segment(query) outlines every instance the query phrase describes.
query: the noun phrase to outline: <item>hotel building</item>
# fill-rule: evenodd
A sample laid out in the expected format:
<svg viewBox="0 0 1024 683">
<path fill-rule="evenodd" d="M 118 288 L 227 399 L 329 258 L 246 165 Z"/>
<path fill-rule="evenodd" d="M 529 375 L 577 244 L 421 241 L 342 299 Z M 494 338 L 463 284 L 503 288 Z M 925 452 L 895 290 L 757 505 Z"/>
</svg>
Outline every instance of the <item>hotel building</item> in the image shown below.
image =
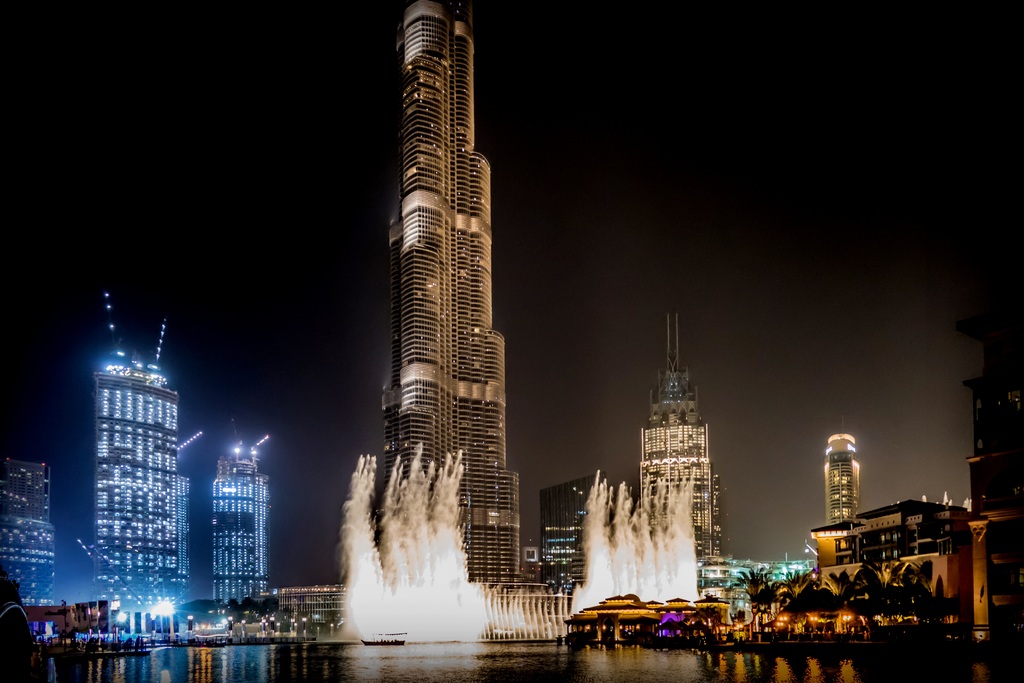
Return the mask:
<svg viewBox="0 0 1024 683">
<path fill-rule="evenodd" d="M 179 394 L 167 387 L 167 381 L 155 363 L 146 364 L 118 350 L 104 370 L 94 373 L 96 441 L 95 480 L 95 540 L 92 549 L 94 564 L 94 599 L 109 601 L 113 610 L 148 611 L 161 600 L 176 604 L 187 599 L 188 580 L 187 565 L 187 515 L 179 515 L 179 508 L 186 503 L 187 484 L 177 472 Z"/>
<path fill-rule="evenodd" d="M 687 368 L 679 364 L 678 343 L 678 315 L 673 329 L 671 316 L 667 320 L 667 365 L 665 370 L 659 371 L 658 384 L 651 401 L 648 422 L 642 433 L 642 458 L 640 464 L 641 504 L 646 507 L 651 505 L 651 495 L 658 481 L 663 480 L 673 486 L 689 485 L 692 495 L 692 520 L 696 555 L 698 559 L 721 556 L 722 536 L 719 495 L 720 491 L 718 475 L 714 473 L 708 452 L 708 428 L 699 411 L 696 388 L 691 387 Z M 661 513 L 656 510 L 649 510 L 653 518 Z"/>
<path fill-rule="evenodd" d="M 391 371 L 382 399 L 384 426 L 384 458 L 387 477 L 398 466 L 403 473 L 420 448 L 425 460 L 437 462 L 461 452 L 462 472 L 460 502 L 469 580 L 497 584 L 516 580 L 520 551 L 519 474 L 506 469 L 506 412 L 504 338 L 492 326 L 491 194 L 489 161 L 475 149 L 472 2 L 447 0 L 439 2 L 408 1 L 398 28 L 397 47 L 400 78 L 399 173 L 399 215 L 389 230 L 391 313 Z"/>
<path fill-rule="evenodd" d="M 231 454 L 218 459 L 216 477 L 213 484 L 213 598 L 222 604 L 234 599 L 241 601 L 246 597 L 257 598 L 268 589 L 268 560 L 267 527 L 269 505 L 269 476 L 258 472 L 258 444 L 245 453 L 239 445 Z"/>
<path fill-rule="evenodd" d="M 54 585 L 55 532 L 50 520 L 50 468 L 43 463 L 28 462 L 9 458 L 0 462 L 0 565 L 11 580 L 19 583 L 19 593 L 24 605 L 48 605 L 54 602 Z"/>
<path fill-rule="evenodd" d="M 856 457 L 856 443 L 853 436 L 843 433 L 830 435 L 825 453 L 824 475 L 826 524 L 854 519 L 858 512 L 860 495 L 860 467 Z"/>
</svg>

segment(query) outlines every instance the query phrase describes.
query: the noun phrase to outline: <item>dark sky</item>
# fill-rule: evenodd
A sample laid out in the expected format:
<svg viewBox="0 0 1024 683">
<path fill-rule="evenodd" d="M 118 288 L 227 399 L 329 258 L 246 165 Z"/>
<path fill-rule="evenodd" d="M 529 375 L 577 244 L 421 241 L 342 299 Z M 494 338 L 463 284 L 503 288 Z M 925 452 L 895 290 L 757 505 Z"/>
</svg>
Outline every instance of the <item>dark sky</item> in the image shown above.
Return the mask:
<svg viewBox="0 0 1024 683">
<path fill-rule="evenodd" d="M 845 430 L 858 439 L 864 509 L 915 497 L 967 499 L 972 400 L 962 381 L 981 374 L 981 345 L 955 332 L 956 321 L 988 310 L 1020 261 L 1003 244 L 1010 181 L 998 159 L 1012 159 L 1005 60 L 968 17 L 714 15 L 683 10 L 576 14 L 563 3 L 546 3 L 540 17 L 523 4 L 479 2 L 476 11 L 477 147 L 493 165 L 494 323 L 506 339 L 508 467 L 521 473 L 522 541 L 539 542 L 538 490 L 601 469 L 613 483 L 635 479 L 650 395 L 666 356 L 665 315 L 679 313 L 681 351 L 710 431 L 710 455 L 724 487 L 725 552 L 762 561 L 803 555 L 810 529 L 824 523 L 823 455 L 828 435 Z M 271 582 L 274 586 L 338 582 L 337 533 L 355 461 L 382 448 L 381 392 L 388 370 L 386 230 L 395 206 L 395 3 L 363 3 L 331 13 L 139 17 L 135 31 L 93 19 L 96 30 L 28 29 L 35 41 L 9 105 L 16 115 L 4 277 L 9 378 L 1 455 L 50 464 L 58 540 L 56 599 L 86 599 L 91 563 L 75 539 L 92 542 L 93 374 L 113 344 L 101 293 L 110 291 L 115 331 L 127 347 L 151 352 L 167 319 L 160 364 L 180 398 L 180 438 L 204 434 L 180 454 L 179 469 L 191 479 L 193 598 L 210 596 L 209 499 L 217 459 L 239 440 L 250 444 L 269 434 L 260 467 L 271 476 Z"/>
</svg>

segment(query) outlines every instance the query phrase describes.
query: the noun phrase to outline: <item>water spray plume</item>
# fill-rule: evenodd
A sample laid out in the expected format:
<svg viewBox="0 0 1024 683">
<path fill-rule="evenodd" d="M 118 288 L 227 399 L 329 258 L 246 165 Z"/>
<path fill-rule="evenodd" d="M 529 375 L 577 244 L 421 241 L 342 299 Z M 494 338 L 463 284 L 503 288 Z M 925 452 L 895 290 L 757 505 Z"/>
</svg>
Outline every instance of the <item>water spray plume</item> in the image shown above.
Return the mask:
<svg viewBox="0 0 1024 683">
<path fill-rule="evenodd" d="M 407 642 L 480 640 L 487 622 L 485 601 L 481 586 L 468 582 L 459 516 L 459 489 L 462 473 L 461 455 L 446 457 L 439 470 L 432 461 L 424 466 L 420 449 L 411 461 L 407 478 L 400 475 L 402 467 L 397 463 L 384 491 L 379 530 L 375 524 L 371 507 L 376 473 L 376 458 L 362 455 L 352 477 L 349 500 L 345 503 L 341 543 L 344 551 L 347 626 L 355 637 L 369 638 L 378 633 L 407 632 Z"/>
<path fill-rule="evenodd" d="M 596 605 L 601 601 L 612 596 L 635 594 L 642 600 L 697 599 L 696 561 L 691 512 L 692 491 L 688 483 L 671 487 L 662 480 L 654 485 L 644 505 L 635 507 L 626 483 L 620 484 L 616 492 L 598 473 L 588 498 L 583 532 L 587 564 L 586 580 L 573 593 L 573 612 Z"/>
</svg>

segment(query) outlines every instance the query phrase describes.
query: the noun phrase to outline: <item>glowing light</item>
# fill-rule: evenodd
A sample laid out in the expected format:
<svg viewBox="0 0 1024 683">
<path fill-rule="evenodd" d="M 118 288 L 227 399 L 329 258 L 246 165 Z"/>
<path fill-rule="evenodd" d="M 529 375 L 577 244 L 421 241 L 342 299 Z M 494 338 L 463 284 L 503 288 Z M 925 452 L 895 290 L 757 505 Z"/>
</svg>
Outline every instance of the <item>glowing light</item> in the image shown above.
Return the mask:
<svg viewBox="0 0 1024 683">
<path fill-rule="evenodd" d="M 174 613 L 174 607 L 168 600 L 162 600 L 153 606 L 151 613 L 160 616 L 168 616 Z"/>
</svg>

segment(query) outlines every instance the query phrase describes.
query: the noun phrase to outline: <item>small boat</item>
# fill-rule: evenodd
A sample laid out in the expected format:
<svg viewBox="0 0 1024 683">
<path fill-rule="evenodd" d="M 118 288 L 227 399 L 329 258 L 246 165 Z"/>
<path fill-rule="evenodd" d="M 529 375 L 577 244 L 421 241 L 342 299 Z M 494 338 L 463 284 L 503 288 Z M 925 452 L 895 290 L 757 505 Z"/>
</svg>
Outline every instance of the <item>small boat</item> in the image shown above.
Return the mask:
<svg viewBox="0 0 1024 683">
<path fill-rule="evenodd" d="M 405 645 L 407 633 L 385 633 L 383 634 L 374 634 L 371 639 L 361 639 L 362 644 L 370 646 L 400 646 Z"/>
</svg>

